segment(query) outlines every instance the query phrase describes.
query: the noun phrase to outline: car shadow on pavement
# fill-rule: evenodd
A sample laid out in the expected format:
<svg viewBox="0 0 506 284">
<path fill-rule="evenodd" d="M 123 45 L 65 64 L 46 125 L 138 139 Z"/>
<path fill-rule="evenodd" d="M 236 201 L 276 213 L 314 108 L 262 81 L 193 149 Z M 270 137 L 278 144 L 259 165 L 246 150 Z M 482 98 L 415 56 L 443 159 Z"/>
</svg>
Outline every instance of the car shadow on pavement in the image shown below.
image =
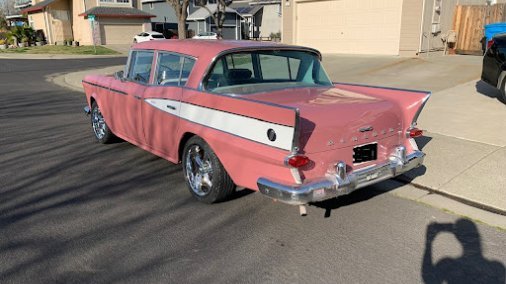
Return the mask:
<svg viewBox="0 0 506 284">
<path fill-rule="evenodd" d="M 370 199 L 387 192 L 395 189 L 402 185 L 402 184 L 391 180 L 387 180 L 377 184 L 360 189 L 347 195 L 340 196 L 337 198 L 330 199 L 320 202 L 310 203 L 310 206 L 314 206 L 325 210 L 324 214 L 324 218 L 328 218 L 331 216 L 332 210 L 339 209 L 339 208 L 369 200 Z"/>
<path fill-rule="evenodd" d="M 480 80 L 476 82 L 476 91 L 481 94 L 487 97 L 496 99 L 500 101 L 500 91 L 492 86 L 481 80 Z"/>
<path fill-rule="evenodd" d="M 454 223 L 441 223 L 433 222 L 427 226 L 425 248 L 423 259 L 421 272 L 424 283 L 506 283 L 505 272 L 505 268 L 502 263 L 484 258 L 482 248 L 480 235 L 477 226 L 470 220 L 461 218 Z M 436 237 L 442 233 L 454 234 L 455 239 L 459 241 L 462 248 L 462 254 L 457 257 L 443 257 L 438 260 L 433 259 L 435 254 L 443 249 L 433 249 L 438 247 Z"/>
</svg>

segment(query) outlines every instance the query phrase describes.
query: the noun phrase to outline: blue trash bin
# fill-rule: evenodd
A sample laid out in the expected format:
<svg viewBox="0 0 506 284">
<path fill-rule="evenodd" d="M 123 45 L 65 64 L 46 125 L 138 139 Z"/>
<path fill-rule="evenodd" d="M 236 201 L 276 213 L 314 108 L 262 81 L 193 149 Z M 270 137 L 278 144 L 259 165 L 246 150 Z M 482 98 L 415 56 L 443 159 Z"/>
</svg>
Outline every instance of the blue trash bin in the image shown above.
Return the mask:
<svg viewBox="0 0 506 284">
<path fill-rule="evenodd" d="M 485 25 L 485 35 L 487 42 L 491 40 L 494 35 L 500 33 L 506 33 L 506 23 L 502 22 L 498 23 L 495 23 L 487 25 Z"/>
</svg>

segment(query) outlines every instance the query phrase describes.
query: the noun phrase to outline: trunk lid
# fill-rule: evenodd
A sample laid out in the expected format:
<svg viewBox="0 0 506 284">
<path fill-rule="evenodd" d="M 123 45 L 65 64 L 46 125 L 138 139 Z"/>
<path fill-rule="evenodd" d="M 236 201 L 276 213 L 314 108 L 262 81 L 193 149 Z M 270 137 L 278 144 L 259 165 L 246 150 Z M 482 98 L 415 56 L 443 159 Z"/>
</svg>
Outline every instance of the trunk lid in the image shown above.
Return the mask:
<svg viewBox="0 0 506 284">
<path fill-rule="evenodd" d="M 376 142 L 388 137 L 399 134 L 403 129 L 401 113 L 397 104 L 385 99 L 337 87 L 298 88 L 248 95 L 249 98 L 266 102 L 285 105 L 298 108 L 300 112 L 300 150 L 304 153 L 315 153 Z"/>
</svg>

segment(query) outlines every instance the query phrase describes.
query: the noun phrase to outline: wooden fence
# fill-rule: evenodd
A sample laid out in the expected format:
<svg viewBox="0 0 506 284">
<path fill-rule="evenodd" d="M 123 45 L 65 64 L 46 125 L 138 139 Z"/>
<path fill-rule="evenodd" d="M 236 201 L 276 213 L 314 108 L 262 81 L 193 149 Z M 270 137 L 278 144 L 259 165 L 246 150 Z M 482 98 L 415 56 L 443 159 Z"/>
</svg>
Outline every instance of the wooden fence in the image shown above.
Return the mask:
<svg viewBox="0 0 506 284">
<path fill-rule="evenodd" d="M 499 22 L 506 22 L 506 12 L 505 14 L 506 4 L 497 4 L 492 6 L 478 5 L 457 5 L 455 9 L 453 20 L 453 28 L 457 34 L 457 42 L 455 46 L 456 52 L 462 54 L 481 54 L 482 50 L 482 43 L 481 41 L 484 35 L 484 25 Z"/>
</svg>

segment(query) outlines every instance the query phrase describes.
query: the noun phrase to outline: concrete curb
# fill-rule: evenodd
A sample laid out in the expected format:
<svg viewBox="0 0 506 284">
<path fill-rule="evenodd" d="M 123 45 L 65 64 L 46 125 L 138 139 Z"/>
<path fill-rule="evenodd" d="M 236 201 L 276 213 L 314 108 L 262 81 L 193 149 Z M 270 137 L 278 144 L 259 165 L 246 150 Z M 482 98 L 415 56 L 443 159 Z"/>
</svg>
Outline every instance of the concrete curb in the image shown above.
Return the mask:
<svg viewBox="0 0 506 284">
<path fill-rule="evenodd" d="M 409 177 L 402 175 L 395 178 L 396 180 L 405 184 L 409 184 L 419 189 L 425 190 L 431 193 L 437 194 L 448 198 L 467 205 L 483 210 L 496 214 L 506 216 L 506 210 L 505 210 L 492 206 L 472 200 L 461 196 L 456 195 L 440 190 L 432 188 L 416 182 L 410 181 Z"/>
</svg>

